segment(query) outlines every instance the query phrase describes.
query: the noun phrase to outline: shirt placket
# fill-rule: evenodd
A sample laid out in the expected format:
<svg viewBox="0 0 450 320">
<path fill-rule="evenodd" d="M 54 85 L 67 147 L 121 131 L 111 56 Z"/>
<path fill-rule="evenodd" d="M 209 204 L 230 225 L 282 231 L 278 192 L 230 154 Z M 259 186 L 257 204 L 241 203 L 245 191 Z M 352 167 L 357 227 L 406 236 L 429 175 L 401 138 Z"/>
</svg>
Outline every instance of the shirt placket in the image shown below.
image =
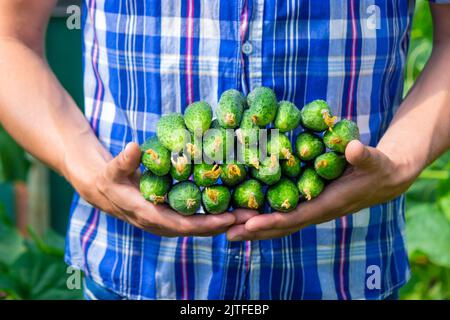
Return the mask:
<svg viewBox="0 0 450 320">
<path fill-rule="evenodd" d="M 241 57 L 242 71 L 241 76 L 242 90 L 244 94 L 247 94 L 254 88 L 262 85 L 262 74 L 261 70 L 262 62 L 261 50 L 262 46 L 263 20 L 264 0 L 242 0 L 243 5 L 240 24 L 241 42 Z"/>
<path fill-rule="evenodd" d="M 256 63 L 260 56 L 258 48 L 260 48 L 260 40 L 258 46 L 258 38 L 260 38 L 260 30 L 258 27 L 262 21 L 254 20 L 254 18 L 263 18 L 260 14 L 261 8 L 255 8 L 254 5 L 261 6 L 263 5 L 262 1 L 250 0 L 242 0 L 241 5 L 240 26 L 239 30 L 241 49 L 241 85 L 243 93 L 247 95 L 255 82 L 261 82 L 253 78 L 252 70 L 253 68 L 252 64 Z M 242 253 L 241 278 L 242 287 L 241 290 L 241 298 L 245 299 L 249 290 L 249 275 L 251 267 L 253 246 L 251 241 L 246 241 L 242 243 L 241 255 Z M 255 9 L 258 15 L 254 17 Z"/>
</svg>

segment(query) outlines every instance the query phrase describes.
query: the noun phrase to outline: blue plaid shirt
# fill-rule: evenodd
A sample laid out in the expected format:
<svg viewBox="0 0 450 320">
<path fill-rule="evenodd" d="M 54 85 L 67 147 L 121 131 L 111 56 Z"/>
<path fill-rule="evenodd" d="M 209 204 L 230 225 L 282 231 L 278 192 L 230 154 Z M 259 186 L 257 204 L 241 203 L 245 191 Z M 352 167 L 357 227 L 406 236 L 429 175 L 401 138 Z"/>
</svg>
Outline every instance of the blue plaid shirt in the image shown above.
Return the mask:
<svg viewBox="0 0 450 320">
<path fill-rule="evenodd" d="M 162 114 L 183 111 L 190 102 L 204 99 L 214 106 L 223 91 L 233 87 L 246 93 L 254 87 L 263 85 L 274 89 L 279 99 L 292 100 L 299 108 L 314 99 L 326 99 L 338 117 L 352 119 L 359 124 L 363 143 L 375 146 L 386 130 L 402 99 L 403 74 L 408 46 L 414 0 L 356 0 L 334 1 L 292 0 L 243 0 L 229 1 L 207 0 L 85 0 L 83 12 L 84 38 L 84 75 L 86 115 L 96 135 L 115 156 L 131 141 L 141 143 L 154 134 L 157 121 Z M 164 238 L 147 233 L 96 209 L 75 194 L 72 208 L 67 243 L 66 262 L 84 270 L 87 276 L 114 292 L 132 299 L 381 299 L 391 294 L 408 280 L 409 269 L 404 237 L 404 196 L 327 223 L 309 227 L 284 238 L 260 241 L 228 242 L 225 236 Z"/>
</svg>

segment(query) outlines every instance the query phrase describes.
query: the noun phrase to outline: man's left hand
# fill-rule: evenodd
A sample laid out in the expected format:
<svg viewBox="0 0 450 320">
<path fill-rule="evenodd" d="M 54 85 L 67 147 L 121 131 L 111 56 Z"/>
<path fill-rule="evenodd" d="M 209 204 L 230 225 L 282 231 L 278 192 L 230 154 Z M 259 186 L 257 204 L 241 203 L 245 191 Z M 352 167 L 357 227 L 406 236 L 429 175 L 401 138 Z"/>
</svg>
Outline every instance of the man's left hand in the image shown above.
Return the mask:
<svg viewBox="0 0 450 320">
<path fill-rule="evenodd" d="M 407 190 L 414 180 L 415 175 L 411 173 L 411 164 L 399 155 L 395 160 L 389 157 L 379 149 L 365 146 L 360 142 L 355 140 L 348 144 L 345 154 L 349 166 L 343 176 L 329 184 L 323 192 L 317 198 L 307 202 L 301 202 L 294 211 L 287 213 L 258 214 L 254 211 L 238 209 L 234 211 L 238 222 L 227 231 L 227 238 L 232 241 L 251 240 L 258 240 L 283 237 L 295 232 L 309 225 L 323 223 L 380 203 L 391 200 Z"/>
</svg>

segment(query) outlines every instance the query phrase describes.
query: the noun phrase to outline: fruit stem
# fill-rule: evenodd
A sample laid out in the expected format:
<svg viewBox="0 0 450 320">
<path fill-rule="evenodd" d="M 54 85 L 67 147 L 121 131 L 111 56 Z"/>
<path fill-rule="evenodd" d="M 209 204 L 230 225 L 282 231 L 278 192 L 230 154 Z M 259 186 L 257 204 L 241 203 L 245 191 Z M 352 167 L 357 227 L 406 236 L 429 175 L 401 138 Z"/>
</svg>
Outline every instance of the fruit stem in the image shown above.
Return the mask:
<svg viewBox="0 0 450 320">
<path fill-rule="evenodd" d="M 294 166 L 295 164 L 295 159 L 293 155 L 292 155 L 288 158 L 287 165 L 290 166 Z"/>
<path fill-rule="evenodd" d="M 164 197 L 164 196 L 151 195 L 149 198 L 149 200 L 153 202 L 155 204 L 160 204 L 164 203 L 165 198 Z"/>
<path fill-rule="evenodd" d="M 258 159 L 256 158 L 254 158 L 249 161 L 250 165 L 251 165 L 258 170 L 260 167 L 260 163 Z"/>
<path fill-rule="evenodd" d="M 225 121 L 228 125 L 233 126 L 235 125 L 235 115 L 232 113 L 227 113 L 225 116 Z"/>
<path fill-rule="evenodd" d="M 188 209 L 190 209 L 196 205 L 196 200 L 194 199 L 187 199 L 186 201 L 186 205 Z"/>
<path fill-rule="evenodd" d="M 160 160 L 158 155 L 153 149 L 149 149 L 145 152 L 150 155 L 153 160 L 158 164 L 160 163 Z"/>
<path fill-rule="evenodd" d="M 282 203 L 281 207 L 285 209 L 289 209 L 291 206 L 291 205 L 288 199 L 287 199 Z"/>
<path fill-rule="evenodd" d="M 221 172 L 221 169 L 218 164 L 215 164 L 212 169 L 203 173 L 203 176 L 207 178 L 213 179 L 217 179 L 219 176 Z"/>
<path fill-rule="evenodd" d="M 172 158 L 172 163 L 176 170 L 178 174 L 182 174 L 186 167 L 188 161 L 186 156 L 185 155 L 181 156 L 178 156 L 175 162 Z"/>
<path fill-rule="evenodd" d="M 214 189 L 208 188 L 206 188 L 206 193 L 209 198 L 210 198 L 216 205 L 218 201 L 219 191 Z"/>
<path fill-rule="evenodd" d="M 251 121 L 255 124 L 257 123 L 258 117 L 256 115 L 252 115 L 251 117 Z"/>
<path fill-rule="evenodd" d="M 338 137 L 334 137 L 330 139 L 329 143 L 332 144 L 338 144 L 342 142 L 342 139 Z"/>
<path fill-rule="evenodd" d="M 303 157 L 308 156 L 309 154 L 309 148 L 307 146 L 303 146 L 300 151 L 300 155 Z"/>
<path fill-rule="evenodd" d="M 285 159 L 289 159 L 291 157 L 291 153 L 288 148 L 282 148 L 281 152 L 282 154 L 285 158 Z"/>
<path fill-rule="evenodd" d="M 304 191 L 305 197 L 309 202 L 312 198 L 312 196 L 309 188 L 304 188 L 303 193 Z"/>
<path fill-rule="evenodd" d="M 215 151 L 218 151 L 222 143 L 222 141 L 220 137 L 218 136 L 216 136 L 215 139 L 214 143 L 214 147 Z"/>
<path fill-rule="evenodd" d="M 197 147 L 193 144 L 191 143 L 187 143 L 186 146 L 186 148 L 187 152 L 192 156 L 190 157 L 194 157 L 197 151 Z"/>
<path fill-rule="evenodd" d="M 320 160 L 319 162 L 318 160 L 317 167 L 320 168 L 324 168 L 328 166 L 328 161 L 326 160 Z"/>
<path fill-rule="evenodd" d="M 254 193 L 250 194 L 248 202 L 248 207 L 251 209 L 258 209 L 259 206 L 257 202 L 254 194 L 252 194 Z"/>
<path fill-rule="evenodd" d="M 235 164 L 229 164 L 228 167 L 228 176 L 229 178 L 233 178 L 235 176 L 240 176 L 241 174 L 240 168 Z"/>
<path fill-rule="evenodd" d="M 331 131 L 337 119 L 336 115 L 335 117 L 334 115 L 333 118 L 327 110 L 324 110 L 322 111 L 323 119 L 325 123 L 329 128 L 327 128 Z"/>
<path fill-rule="evenodd" d="M 272 154 L 270 157 L 270 162 L 271 160 L 270 167 L 271 169 L 275 167 L 276 167 L 277 163 L 277 158 L 275 154 Z"/>
</svg>

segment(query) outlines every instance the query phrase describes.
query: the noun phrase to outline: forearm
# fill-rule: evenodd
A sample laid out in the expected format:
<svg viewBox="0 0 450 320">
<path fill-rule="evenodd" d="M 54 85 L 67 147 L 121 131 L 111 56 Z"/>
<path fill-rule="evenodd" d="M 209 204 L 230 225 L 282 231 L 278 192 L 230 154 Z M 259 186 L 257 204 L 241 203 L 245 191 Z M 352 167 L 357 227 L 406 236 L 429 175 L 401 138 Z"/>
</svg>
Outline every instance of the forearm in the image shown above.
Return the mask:
<svg viewBox="0 0 450 320">
<path fill-rule="evenodd" d="M 401 105 L 386 133 L 378 144 L 378 148 L 394 161 L 402 162 L 408 170 L 404 170 L 409 178 L 417 176 L 424 168 L 450 147 L 450 41 L 445 41 L 435 45 L 432 55 L 426 67 L 410 92 Z"/>
<path fill-rule="evenodd" d="M 2 38 L 0 42 L 0 112 L 0 122 L 4 127 L 27 151 L 53 168 L 70 180 L 74 179 L 70 166 L 76 165 L 78 170 L 87 172 L 78 172 L 78 175 L 88 175 L 87 170 L 92 170 L 109 160 L 109 155 L 94 135 L 88 123 L 70 96 L 60 84 L 41 55 L 20 41 L 12 38 Z"/>
</svg>

